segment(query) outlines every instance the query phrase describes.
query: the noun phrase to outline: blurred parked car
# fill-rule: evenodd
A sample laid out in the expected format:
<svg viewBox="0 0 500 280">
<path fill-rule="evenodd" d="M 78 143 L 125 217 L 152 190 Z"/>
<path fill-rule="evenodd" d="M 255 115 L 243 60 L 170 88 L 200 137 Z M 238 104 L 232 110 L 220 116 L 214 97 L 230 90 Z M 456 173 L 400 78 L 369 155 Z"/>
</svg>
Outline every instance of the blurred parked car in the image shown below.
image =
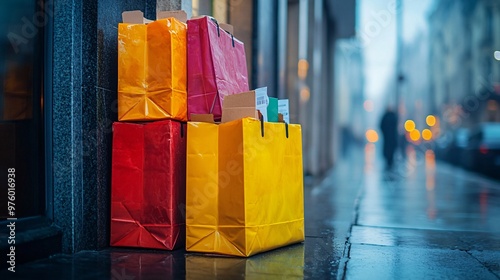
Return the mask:
<svg viewBox="0 0 500 280">
<path fill-rule="evenodd" d="M 468 128 L 460 128 L 455 131 L 454 138 L 454 143 L 450 152 L 451 163 L 455 165 L 465 167 L 467 168 L 466 164 L 464 163 L 465 151 L 467 148 L 469 143 L 470 131 Z"/>
<path fill-rule="evenodd" d="M 490 176 L 500 178 L 500 123 L 483 123 L 476 129 L 472 130 L 468 139 L 468 144 L 464 152 L 463 160 L 465 167 L 471 170 L 483 173 Z"/>
<path fill-rule="evenodd" d="M 435 142 L 436 146 L 434 151 L 437 159 L 444 161 L 449 162 L 449 154 L 454 141 L 454 137 L 453 133 L 448 131 L 449 132 L 444 133 L 438 138 L 437 138 Z"/>
<path fill-rule="evenodd" d="M 469 133 L 469 129 L 465 128 L 459 128 L 457 130 L 443 134 L 436 142 L 436 154 L 438 159 L 443 160 L 454 165 L 459 166 L 463 166 L 462 164 L 463 152 L 467 146 Z"/>
</svg>

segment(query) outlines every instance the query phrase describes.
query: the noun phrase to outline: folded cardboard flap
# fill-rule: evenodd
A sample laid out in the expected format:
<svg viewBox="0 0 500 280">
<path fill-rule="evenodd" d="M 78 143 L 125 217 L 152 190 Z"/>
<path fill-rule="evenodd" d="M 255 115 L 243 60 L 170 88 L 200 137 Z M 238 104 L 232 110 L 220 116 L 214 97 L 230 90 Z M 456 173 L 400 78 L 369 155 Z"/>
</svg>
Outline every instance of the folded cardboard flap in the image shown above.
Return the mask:
<svg viewBox="0 0 500 280">
<path fill-rule="evenodd" d="M 224 98 L 222 112 L 222 118 L 221 122 L 224 123 L 243 118 L 247 117 L 251 117 L 259 119 L 258 112 L 256 108 L 256 95 L 255 90 L 251 91 L 238 94 L 229 95 Z"/>
<path fill-rule="evenodd" d="M 240 119 L 248 117 L 259 119 L 261 119 L 261 115 L 259 111 L 256 106 L 256 95 L 255 90 L 247 92 L 226 96 L 224 99 L 222 111 L 222 118 L 221 123 L 226 123 L 231 121 Z M 213 114 L 190 114 L 190 122 L 196 122 L 215 123 Z"/>
<path fill-rule="evenodd" d="M 141 24 L 145 24 L 153 22 L 153 20 L 151 20 L 144 18 L 144 14 L 142 11 L 138 10 L 133 10 L 135 11 L 126 11 L 122 13 L 122 19 L 123 23 Z M 161 19 L 173 17 L 182 22 L 186 23 L 187 21 L 187 15 L 185 11 L 181 10 L 178 10 L 174 11 L 158 11 L 157 14 L 157 19 Z"/>
<path fill-rule="evenodd" d="M 278 113 L 278 122 L 282 123 L 286 123 L 285 122 L 283 115 L 284 114 Z"/>
<path fill-rule="evenodd" d="M 142 24 L 153 22 L 151 20 L 144 18 L 144 15 L 142 11 L 138 10 L 133 10 L 135 11 L 126 11 L 122 13 L 122 19 L 123 23 Z"/>
<path fill-rule="evenodd" d="M 191 114 L 190 117 L 190 121 L 195 122 L 201 122 L 210 123 L 214 123 L 214 118 L 213 114 Z"/>
<path fill-rule="evenodd" d="M 187 14 L 185 11 L 181 10 L 177 10 L 173 11 L 158 11 L 157 14 L 157 19 L 171 18 L 171 17 L 175 18 L 180 21 L 184 23 L 188 22 L 187 21 Z"/>
<path fill-rule="evenodd" d="M 219 26 L 223 29 L 231 34 L 234 34 L 234 27 L 232 25 L 225 23 L 219 23 Z"/>
<path fill-rule="evenodd" d="M 126 11 L 122 13 L 122 22 L 125 23 L 132 23 L 139 24 L 143 23 L 144 19 L 143 12 L 138 10 L 133 10 L 135 11 Z"/>
</svg>

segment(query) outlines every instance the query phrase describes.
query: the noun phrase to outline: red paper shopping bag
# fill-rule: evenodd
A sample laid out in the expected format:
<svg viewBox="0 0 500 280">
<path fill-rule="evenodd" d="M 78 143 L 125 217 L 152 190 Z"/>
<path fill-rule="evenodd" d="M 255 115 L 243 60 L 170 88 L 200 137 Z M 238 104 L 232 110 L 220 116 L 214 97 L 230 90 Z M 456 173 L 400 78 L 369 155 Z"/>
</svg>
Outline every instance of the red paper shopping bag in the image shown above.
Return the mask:
<svg viewBox="0 0 500 280">
<path fill-rule="evenodd" d="M 222 103 L 225 96 L 238 93 L 249 91 L 248 77 L 244 44 L 228 32 L 221 28 L 215 19 L 206 16 L 204 17 L 188 20 L 187 46 L 188 60 L 188 116 L 190 119 L 191 114 L 213 114 L 216 121 L 221 119 Z"/>
<path fill-rule="evenodd" d="M 110 245 L 117 246 L 151 248 L 171 250 L 184 245 L 185 231 L 184 206 L 185 202 L 186 158 L 186 137 L 184 128 L 181 122 L 167 120 L 140 124 L 119 122 L 114 123 L 113 128 L 111 212 L 111 232 Z"/>
</svg>

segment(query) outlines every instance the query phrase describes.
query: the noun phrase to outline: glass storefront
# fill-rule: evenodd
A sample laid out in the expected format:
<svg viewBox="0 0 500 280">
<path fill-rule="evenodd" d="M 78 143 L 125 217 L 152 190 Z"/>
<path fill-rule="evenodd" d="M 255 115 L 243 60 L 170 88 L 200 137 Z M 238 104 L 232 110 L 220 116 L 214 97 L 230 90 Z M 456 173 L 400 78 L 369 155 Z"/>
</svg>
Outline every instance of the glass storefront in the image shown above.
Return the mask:
<svg viewBox="0 0 500 280">
<path fill-rule="evenodd" d="M 7 210 L 8 187 L 8 170 L 15 171 L 14 180 L 10 186 L 15 188 L 15 208 L 14 217 L 19 218 L 38 216 L 44 213 L 45 202 L 43 153 L 44 149 L 43 134 L 43 39 L 43 28 L 48 20 L 42 11 L 41 5 L 42 1 L 28 0 L 1 0 L 0 5 L 0 174 L 2 190 L 0 194 L 0 218 L 4 220 L 13 215 Z"/>
</svg>

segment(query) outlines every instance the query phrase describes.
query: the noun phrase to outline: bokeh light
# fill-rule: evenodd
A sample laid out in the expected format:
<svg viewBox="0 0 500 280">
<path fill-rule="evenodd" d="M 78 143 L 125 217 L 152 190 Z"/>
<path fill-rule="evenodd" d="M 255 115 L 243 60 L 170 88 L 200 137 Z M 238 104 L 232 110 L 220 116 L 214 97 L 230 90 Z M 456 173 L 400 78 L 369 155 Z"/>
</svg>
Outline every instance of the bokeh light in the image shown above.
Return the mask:
<svg viewBox="0 0 500 280">
<path fill-rule="evenodd" d="M 427 129 L 424 129 L 422 132 L 422 138 L 427 141 L 431 140 L 432 138 L 432 134 L 431 130 Z"/>
<path fill-rule="evenodd" d="M 373 110 L 373 102 L 370 100 L 366 100 L 363 105 L 363 106 L 365 110 L 365 111 L 370 112 L 374 111 Z"/>
<path fill-rule="evenodd" d="M 431 127 L 435 125 L 436 124 L 436 120 L 435 116 L 431 115 L 429 115 L 426 117 L 426 121 L 427 125 Z"/>
<path fill-rule="evenodd" d="M 306 86 L 304 87 L 300 90 L 300 94 L 301 100 L 302 102 L 306 102 L 309 101 L 310 97 L 310 91 L 309 87 Z"/>
<path fill-rule="evenodd" d="M 407 120 L 404 124 L 405 130 L 409 132 L 413 132 L 411 131 L 415 130 L 415 128 L 416 126 L 414 121 L 412 120 Z"/>
<path fill-rule="evenodd" d="M 375 130 L 371 129 L 369 130 L 367 130 L 365 135 L 368 142 L 372 143 L 376 143 L 378 140 L 379 139 L 378 134 Z"/>
<path fill-rule="evenodd" d="M 420 140 L 420 131 L 416 129 L 415 129 L 410 132 L 410 139 L 415 142 L 418 142 L 416 141 Z"/>
<path fill-rule="evenodd" d="M 298 63 L 298 77 L 303 80 L 305 80 L 307 76 L 309 67 L 309 65 L 308 61 L 304 59 L 300 59 Z"/>
<path fill-rule="evenodd" d="M 500 51 L 495 51 L 494 54 L 494 58 L 499 61 L 500 61 Z"/>
</svg>

